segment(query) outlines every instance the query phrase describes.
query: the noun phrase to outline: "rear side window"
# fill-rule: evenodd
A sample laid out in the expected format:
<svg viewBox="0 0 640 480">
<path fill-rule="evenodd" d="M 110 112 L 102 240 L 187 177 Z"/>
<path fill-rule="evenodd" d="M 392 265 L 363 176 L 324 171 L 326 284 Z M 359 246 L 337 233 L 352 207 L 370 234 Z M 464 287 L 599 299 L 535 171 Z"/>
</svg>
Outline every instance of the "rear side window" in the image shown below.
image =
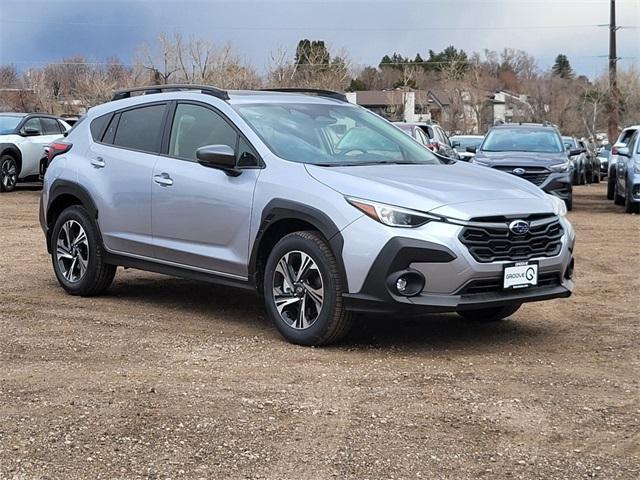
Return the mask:
<svg viewBox="0 0 640 480">
<path fill-rule="evenodd" d="M 42 117 L 41 122 L 43 130 L 43 135 L 52 135 L 61 134 L 62 132 L 60 125 L 57 120 L 52 118 Z"/>
<path fill-rule="evenodd" d="M 99 141 L 102 139 L 102 135 L 111 116 L 111 114 L 107 114 L 96 118 L 91 122 L 90 127 L 91 134 L 94 141 Z"/>
<path fill-rule="evenodd" d="M 124 111 L 121 112 L 113 144 L 116 146 L 153 153 L 158 153 L 160 149 L 161 133 L 166 104 L 157 104 Z"/>
<path fill-rule="evenodd" d="M 629 143 L 631 138 L 637 130 L 630 129 L 623 132 L 622 132 L 621 136 L 619 140 L 620 143 L 624 143 L 625 145 Z"/>
</svg>

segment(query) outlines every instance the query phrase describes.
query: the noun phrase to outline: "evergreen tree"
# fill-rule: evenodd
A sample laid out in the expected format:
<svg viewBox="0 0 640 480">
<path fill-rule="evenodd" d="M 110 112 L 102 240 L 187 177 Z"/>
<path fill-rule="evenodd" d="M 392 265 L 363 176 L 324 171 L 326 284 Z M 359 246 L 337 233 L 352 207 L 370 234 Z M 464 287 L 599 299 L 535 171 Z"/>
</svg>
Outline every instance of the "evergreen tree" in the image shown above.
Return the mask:
<svg viewBox="0 0 640 480">
<path fill-rule="evenodd" d="M 553 65 L 552 70 L 553 75 L 559 76 L 560 78 L 569 79 L 574 77 L 574 73 L 569 61 L 566 55 L 562 54 L 558 54 Z"/>
</svg>

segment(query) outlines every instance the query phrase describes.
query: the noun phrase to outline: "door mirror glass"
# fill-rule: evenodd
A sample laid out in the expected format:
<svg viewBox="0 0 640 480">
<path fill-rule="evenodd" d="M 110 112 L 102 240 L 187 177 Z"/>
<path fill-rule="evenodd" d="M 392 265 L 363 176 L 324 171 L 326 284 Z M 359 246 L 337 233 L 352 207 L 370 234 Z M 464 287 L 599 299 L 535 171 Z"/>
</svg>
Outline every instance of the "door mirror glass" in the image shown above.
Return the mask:
<svg viewBox="0 0 640 480">
<path fill-rule="evenodd" d="M 208 145 L 198 148 L 196 151 L 196 157 L 199 163 L 204 166 L 223 170 L 226 173 L 231 176 L 238 176 L 242 172 L 236 168 L 236 157 L 234 149 L 226 145 Z"/>
<path fill-rule="evenodd" d="M 477 153 L 477 147 L 467 147 L 466 150 L 468 153 L 475 153 L 473 154 Z"/>
<path fill-rule="evenodd" d="M 568 151 L 568 155 L 571 156 L 576 156 L 581 154 L 585 151 L 584 150 L 579 148 L 577 149 L 572 149 Z"/>
</svg>

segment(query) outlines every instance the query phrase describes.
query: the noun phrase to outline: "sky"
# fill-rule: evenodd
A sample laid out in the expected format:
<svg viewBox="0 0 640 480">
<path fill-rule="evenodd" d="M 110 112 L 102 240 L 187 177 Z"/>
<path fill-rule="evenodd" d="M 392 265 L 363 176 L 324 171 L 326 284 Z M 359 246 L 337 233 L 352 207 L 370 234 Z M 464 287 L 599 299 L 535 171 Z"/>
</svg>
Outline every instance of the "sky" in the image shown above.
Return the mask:
<svg viewBox="0 0 640 480">
<path fill-rule="evenodd" d="M 525 50 L 536 57 L 541 68 L 550 68 L 557 53 L 567 54 L 576 73 L 594 77 L 607 68 L 608 27 L 599 25 L 609 23 L 609 0 L 172 0 L 0 0 L 0 64 L 12 63 L 22 70 L 78 54 L 99 63 L 115 55 L 126 63 L 132 62 L 137 48 L 144 43 L 152 44 L 161 32 L 204 38 L 218 44 L 229 42 L 240 57 L 262 71 L 267 68 L 271 54 L 283 47 L 292 55 L 300 38 L 325 40 L 335 53 L 345 48 L 355 66 L 377 65 L 383 55 L 396 52 L 412 58 L 418 53 L 427 58 L 429 49 L 440 51 L 451 44 L 468 52 L 487 49 L 500 50 L 506 47 Z M 618 53 L 622 67 L 640 66 L 640 0 L 617 0 L 617 24 L 625 27 L 618 32 Z"/>
</svg>

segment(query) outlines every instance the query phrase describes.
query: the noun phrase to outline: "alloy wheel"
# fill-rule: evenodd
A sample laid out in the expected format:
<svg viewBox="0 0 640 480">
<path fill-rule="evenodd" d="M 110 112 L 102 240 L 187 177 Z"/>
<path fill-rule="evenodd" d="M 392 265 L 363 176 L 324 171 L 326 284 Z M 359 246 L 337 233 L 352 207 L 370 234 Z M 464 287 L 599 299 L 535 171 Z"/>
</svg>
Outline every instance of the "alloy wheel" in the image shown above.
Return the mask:
<svg viewBox="0 0 640 480">
<path fill-rule="evenodd" d="M 56 244 L 56 257 L 59 269 L 61 273 L 68 282 L 73 283 L 79 282 L 83 277 L 87 269 L 89 258 L 89 245 L 86 233 L 82 226 L 76 220 L 68 220 L 63 225 L 59 232 Z"/>
<path fill-rule="evenodd" d="M 324 284 L 321 272 L 313 259 L 306 253 L 299 251 L 291 251 L 282 256 L 276 266 L 273 278 L 272 293 L 274 302 L 279 315 L 290 327 L 299 330 L 311 327 L 318 318 L 322 309 L 324 297 Z"/>
<path fill-rule="evenodd" d="M 17 169 L 15 161 L 11 158 L 5 158 L 0 166 L 0 180 L 2 183 L 5 190 L 10 190 L 14 188 L 16 184 L 17 178 Z"/>
</svg>

